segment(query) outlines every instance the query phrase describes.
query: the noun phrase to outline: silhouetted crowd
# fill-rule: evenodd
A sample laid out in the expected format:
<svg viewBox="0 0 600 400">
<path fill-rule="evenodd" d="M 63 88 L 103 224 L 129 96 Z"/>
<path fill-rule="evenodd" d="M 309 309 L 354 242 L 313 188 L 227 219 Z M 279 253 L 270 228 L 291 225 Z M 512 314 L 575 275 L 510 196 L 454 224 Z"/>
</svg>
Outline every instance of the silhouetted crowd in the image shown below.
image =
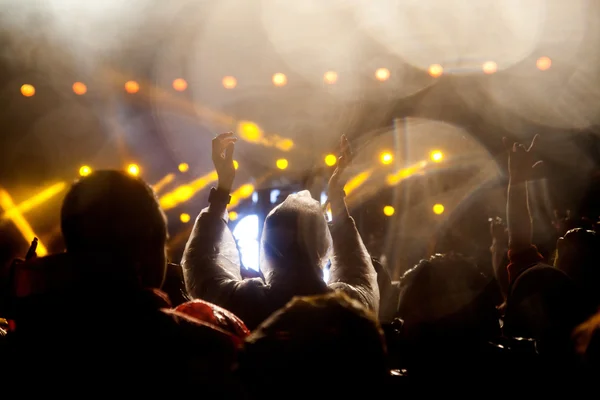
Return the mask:
<svg viewBox="0 0 600 400">
<path fill-rule="evenodd" d="M 153 190 L 140 179 L 119 171 L 97 171 L 73 183 L 61 207 L 61 228 L 67 252 L 43 257 L 35 256 L 35 241 L 25 260 L 16 260 L 4 270 L 0 299 L 1 334 L 0 338 L 1 388 L 7 399 L 41 394 L 80 398 L 127 395 L 162 397 L 183 394 L 200 398 L 372 398 L 439 393 L 464 396 L 521 395 L 526 388 L 553 395 L 561 386 L 593 384 L 599 371 L 600 331 L 600 249 L 594 224 L 584 219 L 558 218 L 556 251 L 551 266 L 532 242 L 532 222 L 528 203 L 527 182 L 535 178 L 534 139 L 531 146 L 507 144 L 509 167 L 506 226 L 500 218 L 491 221 L 493 276 L 486 276 L 476 264 L 462 254 L 437 254 L 420 262 L 394 282 L 384 266 L 370 255 L 346 206 L 344 171 L 353 159 L 347 139 L 342 136 L 340 156 L 328 186 L 326 207 L 305 192 L 290 195 L 267 215 L 262 231 L 259 275 L 242 267 L 237 245 L 228 225 L 227 207 L 235 175 L 233 153 L 236 139 L 228 132 L 213 139 L 212 156 L 218 176 L 218 186 L 210 191 L 209 204 L 197 217 L 180 266 L 166 261 L 167 223 Z M 323 267 L 330 265 L 329 282 L 323 281 Z M 332 219 L 329 223 L 324 213 L 330 207 Z"/>
</svg>

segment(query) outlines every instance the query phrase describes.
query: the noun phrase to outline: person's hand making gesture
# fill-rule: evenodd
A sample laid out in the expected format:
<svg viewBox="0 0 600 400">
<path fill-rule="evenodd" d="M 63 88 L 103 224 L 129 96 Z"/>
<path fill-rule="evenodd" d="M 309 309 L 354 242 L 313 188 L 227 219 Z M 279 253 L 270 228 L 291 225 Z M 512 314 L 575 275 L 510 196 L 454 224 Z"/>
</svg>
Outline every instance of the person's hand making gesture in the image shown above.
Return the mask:
<svg viewBox="0 0 600 400">
<path fill-rule="evenodd" d="M 233 158 L 234 149 L 237 138 L 234 137 L 232 132 L 228 132 L 217 135 L 212 141 L 212 158 L 214 166 L 218 176 L 218 189 L 228 193 L 231 191 L 235 177 L 235 170 Z"/>
<path fill-rule="evenodd" d="M 340 155 L 338 159 L 337 166 L 328 183 L 328 199 L 325 208 L 328 204 L 331 205 L 333 215 L 348 214 L 344 198 L 345 198 L 344 188 L 347 182 L 347 178 L 343 178 L 343 175 L 346 169 L 351 163 L 353 156 L 349 142 L 345 135 L 342 134 L 340 148 Z"/>
<path fill-rule="evenodd" d="M 531 179 L 535 169 L 539 167 L 542 163 L 541 161 L 535 161 L 535 145 L 539 135 L 535 135 L 530 144 L 527 148 L 522 144 L 516 142 L 511 145 L 507 138 L 503 138 L 503 142 L 508 154 L 508 168 L 511 181 L 516 182 L 523 182 Z"/>
</svg>

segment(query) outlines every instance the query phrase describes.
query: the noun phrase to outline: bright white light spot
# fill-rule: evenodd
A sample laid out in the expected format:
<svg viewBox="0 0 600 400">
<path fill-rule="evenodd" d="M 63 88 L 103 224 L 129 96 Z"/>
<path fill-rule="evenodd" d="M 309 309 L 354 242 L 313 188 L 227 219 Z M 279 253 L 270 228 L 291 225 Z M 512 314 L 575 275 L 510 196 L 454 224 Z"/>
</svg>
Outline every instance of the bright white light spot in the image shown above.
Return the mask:
<svg viewBox="0 0 600 400">
<path fill-rule="evenodd" d="M 275 204 L 277 201 L 278 197 L 280 194 L 280 190 L 275 189 L 270 192 L 270 200 L 271 204 Z"/>
<path fill-rule="evenodd" d="M 320 201 L 321 205 L 325 204 L 325 203 L 327 200 L 327 194 L 326 192 L 322 192 L 320 197 Z"/>
<path fill-rule="evenodd" d="M 259 270 L 259 243 L 258 239 L 259 229 L 259 219 L 257 215 L 248 215 L 240 220 L 233 230 L 233 234 L 237 242 L 241 255 L 242 264 L 247 268 L 257 271 Z"/>
<path fill-rule="evenodd" d="M 325 283 L 327 283 L 329 279 L 330 274 L 330 270 L 329 267 L 323 269 L 323 279 Z"/>
<path fill-rule="evenodd" d="M 258 201 L 258 193 L 256 192 L 255 191 L 252 195 L 252 201 L 253 203 L 257 203 Z"/>
</svg>

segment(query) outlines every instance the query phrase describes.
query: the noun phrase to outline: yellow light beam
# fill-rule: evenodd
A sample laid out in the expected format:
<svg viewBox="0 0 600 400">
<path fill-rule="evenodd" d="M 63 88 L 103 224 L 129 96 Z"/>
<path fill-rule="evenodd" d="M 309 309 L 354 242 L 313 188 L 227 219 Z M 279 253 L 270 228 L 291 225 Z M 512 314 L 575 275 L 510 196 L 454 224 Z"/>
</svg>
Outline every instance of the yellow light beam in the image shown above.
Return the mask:
<svg viewBox="0 0 600 400">
<path fill-rule="evenodd" d="M 427 161 L 423 160 L 400 170 L 394 174 L 388 175 L 386 179 L 388 185 L 392 186 L 397 184 L 403 180 L 408 178 L 424 169 L 428 165 Z"/>
<path fill-rule="evenodd" d="M 187 201 L 193 197 L 198 192 L 219 179 L 215 170 L 195 180 L 180 186 L 160 197 L 159 202 L 163 210 L 168 210 L 174 208 L 178 205 Z"/>
<path fill-rule="evenodd" d="M 36 235 L 30 225 L 20 212 L 9 194 L 4 190 L 0 188 L 0 206 L 5 210 L 13 210 L 10 219 L 21 233 L 23 237 L 28 243 L 32 241 Z M 48 254 L 48 252 L 46 248 L 38 238 L 38 244 L 36 252 L 38 256 L 44 256 Z"/>
<path fill-rule="evenodd" d="M 356 175 L 349 180 L 346 184 L 344 188 L 346 195 L 348 195 L 355 190 L 361 186 L 371 176 L 373 172 L 372 167 Z"/>
<path fill-rule="evenodd" d="M 42 191 L 19 204 L 11 208 L 5 208 L 5 211 L 2 215 L 0 219 L 4 220 L 7 219 L 11 219 L 15 215 L 21 214 L 29 211 L 37 207 L 64 190 L 67 186 L 65 182 L 59 182 L 47 188 Z"/>
<path fill-rule="evenodd" d="M 164 187 L 173 181 L 175 177 L 175 174 L 171 173 L 166 175 L 153 185 L 152 184 L 152 188 L 157 195 Z"/>
</svg>

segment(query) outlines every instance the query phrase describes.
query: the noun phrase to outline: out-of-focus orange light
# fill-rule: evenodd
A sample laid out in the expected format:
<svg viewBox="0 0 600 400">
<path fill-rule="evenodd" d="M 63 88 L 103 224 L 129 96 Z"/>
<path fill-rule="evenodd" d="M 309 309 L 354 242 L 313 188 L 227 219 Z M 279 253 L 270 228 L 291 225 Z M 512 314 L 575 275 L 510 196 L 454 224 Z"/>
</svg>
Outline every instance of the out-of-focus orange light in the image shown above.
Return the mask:
<svg viewBox="0 0 600 400">
<path fill-rule="evenodd" d="M 273 75 L 272 80 L 274 85 L 280 87 L 286 85 L 287 81 L 287 76 L 282 73 L 277 73 Z"/>
<path fill-rule="evenodd" d="M 438 150 L 435 150 L 430 153 L 430 159 L 435 162 L 441 162 L 443 159 L 443 154 L 442 152 Z"/>
<path fill-rule="evenodd" d="M 29 84 L 23 84 L 20 89 L 23 96 L 28 97 L 32 97 L 35 93 L 35 88 L 33 85 Z"/>
<path fill-rule="evenodd" d="M 436 77 L 436 78 L 442 75 L 443 73 L 443 67 L 439 64 L 432 64 L 428 69 L 429 76 Z"/>
<path fill-rule="evenodd" d="M 188 171 L 189 169 L 189 165 L 186 163 L 180 163 L 178 167 L 179 171 L 183 173 Z"/>
<path fill-rule="evenodd" d="M 181 78 L 177 78 L 172 82 L 172 86 L 174 90 L 181 92 L 186 90 L 188 86 L 188 84 L 185 80 Z"/>
<path fill-rule="evenodd" d="M 325 162 L 327 166 L 334 166 L 337 162 L 337 157 L 333 154 L 328 154 L 325 158 Z"/>
<path fill-rule="evenodd" d="M 484 63 L 483 62 L 482 69 L 485 74 L 495 74 L 493 73 L 497 72 L 497 64 L 493 61 L 488 61 Z"/>
<path fill-rule="evenodd" d="M 87 87 L 84 83 L 80 82 L 76 82 L 72 85 L 72 89 L 75 94 L 80 95 L 84 95 L 87 91 Z"/>
<path fill-rule="evenodd" d="M 182 213 L 181 215 L 180 213 L 180 221 L 183 223 L 188 223 L 191 219 L 190 215 L 186 213 Z"/>
<path fill-rule="evenodd" d="M 334 84 L 336 83 L 338 78 L 338 74 L 334 71 L 327 71 L 324 75 L 324 82 L 328 84 Z"/>
<path fill-rule="evenodd" d="M 79 172 L 80 176 L 84 177 L 90 175 L 92 171 L 91 167 L 85 165 L 80 167 Z"/>
<path fill-rule="evenodd" d="M 285 170 L 288 166 L 289 165 L 288 160 L 284 159 L 278 159 L 276 162 L 276 164 L 277 168 L 281 170 Z"/>
<path fill-rule="evenodd" d="M 233 161 L 234 168 L 236 171 L 239 167 L 239 165 L 238 161 L 234 160 Z"/>
<path fill-rule="evenodd" d="M 388 205 L 386 206 L 385 206 L 383 210 L 384 214 L 385 215 L 389 217 L 393 215 L 394 215 L 395 211 L 394 207 Z"/>
<path fill-rule="evenodd" d="M 264 134 L 262 130 L 256 123 L 249 121 L 241 121 L 238 125 L 238 133 L 242 139 L 252 142 L 258 142 L 262 138 Z"/>
<path fill-rule="evenodd" d="M 229 218 L 232 222 L 233 221 L 237 220 L 238 216 L 238 213 L 234 211 L 230 211 L 229 214 Z"/>
<path fill-rule="evenodd" d="M 222 83 L 225 89 L 232 89 L 236 87 L 237 85 L 237 81 L 235 77 L 231 76 L 226 76 L 222 79 Z"/>
<path fill-rule="evenodd" d="M 536 66 L 539 70 L 543 71 L 548 70 L 551 66 L 552 62 L 550 58 L 545 56 L 538 58 L 536 62 Z"/>
<path fill-rule="evenodd" d="M 140 88 L 139 83 L 135 81 L 127 81 L 125 84 L 125 91 L 130 94 L 134 94 L 138 92 Z"/>
<path fill-rule="evenodd" d="M 433 212 L 438 215 L 440 215 L 444 212 L 445 208 L 442 204 L 435 204 L 433 207 Z"/>
<path fill-rule="evenodd" d="M 376 79 L 380 81 L 385 81 L 389 79 L 390 75 L 391 75 L 389 70 L 386 68 L 380 68 L 376 70 L 375 75 Z"/>
<path fill-rule="evenodd" d="M 382 164 L 387 165 L 391 164 L 393 160 L 393 156 L 392 153 L 388 152 L 383 152 L 380 156 L 380 160 Z"/>
<path fill-rule="evenodd" d="M 130 164 L 127 169 L 127 171 L 130 175 L 134 176 L 138 176 L 140 172 L 140 169 L 138 165 L 134 164 Z"/>
</svg>

